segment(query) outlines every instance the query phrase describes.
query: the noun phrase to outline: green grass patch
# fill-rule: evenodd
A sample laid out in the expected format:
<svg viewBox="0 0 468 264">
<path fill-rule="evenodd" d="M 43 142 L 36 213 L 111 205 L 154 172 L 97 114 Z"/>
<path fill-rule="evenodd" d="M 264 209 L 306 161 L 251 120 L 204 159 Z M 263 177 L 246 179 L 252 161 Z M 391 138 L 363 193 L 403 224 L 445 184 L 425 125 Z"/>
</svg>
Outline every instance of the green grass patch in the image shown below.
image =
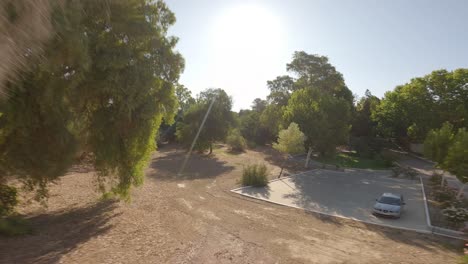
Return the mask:
<svg viewBox="0 0 468 264">
<path fill-rule="evenodd" d="M 12 217 L 0 218 L 0 235 L 5 236 L 15 236 L 31 234 L 32 232 L 32 228 L 27 220 L 21 218 L 17 216 L 10 216 Z"/>
<path fill-rule="evenodd" d="M 339 153 L 332 157 L 323 157 L 316 159 L 320 162 L 341 167 L 355 168 L 368 169 L 385 169 L 391 167 L 391 161 L 386 160 L 380 157 L 372 158 L 374 159 L 360 157 L 355 153 Z"/>
<path fill-rule="evenodd" d="M 267 177 L 267 169 L 266 165 L 262 164 L 252 164 L 254 165 L 249 165 L 243 168 L 243 173 L 241 181 L 242 186 L 250 186 L 259 187 L 266 186 L 268 182 Z"/>
</svg>

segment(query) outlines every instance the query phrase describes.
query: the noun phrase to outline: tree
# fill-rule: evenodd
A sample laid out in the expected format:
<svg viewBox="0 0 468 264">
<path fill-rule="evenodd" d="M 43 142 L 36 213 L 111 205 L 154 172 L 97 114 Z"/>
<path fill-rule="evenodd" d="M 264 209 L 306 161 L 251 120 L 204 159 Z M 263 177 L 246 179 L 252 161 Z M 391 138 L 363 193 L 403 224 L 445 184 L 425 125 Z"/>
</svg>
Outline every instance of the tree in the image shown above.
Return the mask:
<svg viewBox="0 0 468 264">
<path fill-rule="evenodd" d="M 271 142 L 275 140 L 278 133 L 281 128 L 282 128 L 284 121 L 283 119 L 284 107 L 274 104 L 269 104 L 266 108 L 261 114 L 259 119 L 261 127 L 267 133 L 264 133 L 264 140 Z"/>
<path fill-rule="evenodd" d="M 453 126 L 449 122 L 445 122 L 441 128 L 437 130 L 430 130 L 424 142 L 424 154 L 426 157 L 439 164 L 443 164 L 447 156 L 449 149 L 453 142 L 455 134 L 453 130 Z"/>
<path fill-rule="evenodd" d="M 265 100 L 259 99 L 261 98 L 257 98 L 253 101 L 252 106 L 252 110 L 259 113 L 262 113 L 265 109 L 267 105 L 267 101 Z"/>
<path fill-rule="evenodd" d="M 358 137 L 374 137 L 376 134 L 376 128 L 377 124 L 372 118 L 372 114 L 380 103 L 380 99 L 372 94 L 369 90 L 366 90 L 365 97 L 362 97 L 358 102 L 355 108 L 355 112 L 354 113 L 352 122 L 351 135 Z"/>
<path fill-rule="evenodd" d="M 449 149 L 453 142 L 455 134 L 453 130 L 453 126 L 449 122 L 445 122 L 442 127 L 438 130 L 430 130 L 424 142 L 424 155 L 435 162 L 441 167 L 442 167 L 447 157 Z M 443 174 L 442 173 L 441 182 L 441 186 L 443 186 L 444 180 Z"/>
<path fill-rule="evenodd" d="M 175 87 L 175 92 L 177 99 L 178 104 L 178 108 L 174 123 L 168 123 L 164 118 L 160 128 L 160 132 L 157 139 L 158 143 L 166 141 L 166 140 L 170 142 L 176 141 L 177 137 L 176 136 L 176 131 L 178 122 L 182 121 L 185 113 L 189 109 L 191 105 L 195 104 L 195 100 L 192 96 L 191 91 L 181 84 L 177 84 Z"/>
<path fill-rule="evenodd" d="M 327 57 L 323 56 L 307 54 L 305 51 L 296 51 L 293 55 L 293 59 L 291 63 L 287 64 L 287 70 L 296 74 L 298 78 L 295 83 L 296 89 L 311 87 L 330 94 L 334 97 L 343 99 L 351 105 L 353 102 L 353 97 L 352 93 L 345 84 L 342 74 L 338 72 L 334 66 L 330 64 Z"/>
<path fill-rule="evenodd" d="M 304 134 L 300 131 L 299 126 L 295 123 L 290 123 L 288 128 L 279 132 L 278 139 L 278 143 L 273 143 L 273 148 L 284 154 L 294 154 L 303 153 L 304 149 L 304 142 L 306 138 Z M 281 166 L 281 170 L 278 178 L 281 177 L 283 171 L 284 165 L 284 161 Z"/>
<path fill-rule="evenodd" d="M 452 72 L 444 70 L 434 71 L 430 74 L 423 77 L 413 79 L 407 84 L 398 86 L 392 91 L 386 93 L 380 104 L 376 109 L 372 116 L 374 120 L 378 123 L 378 130 L 381 135 L 388 137 L 395 137 L 399 139 L 404 139 L 408 138 L 414 142 L 422 142 L 426 137 L 428 131 L 440 127 L 443 123 L 447 121 L 454 125 L 455 129 L 468 126 L 468 89 L 465 88 L 468 81 L 468 69 L 458 69 Z"/>
<path fill-rule="evenodd" d="M 273 143 L 273 148 L 283 153 L 288 154 L 298 154 L 304 152 L 304 148 L 305 134 L 300 131 L 299 126 L 295 123 L 291 123 L 288 128 L 280 131 L 278 137 L 278 143 Z"/>
<path fill-rule="evenodd" d="M 180 142 L 187 146 L 189 146 L 195 138 L 196 133 L 200 128 L 200 133 L 197 141 L 194 147 L 200 151 L 202 151 L 209 149 L 209 154 L 212 154 L 212 145 L 214 141 L 225 139 L 233 123 L 233 116 L 231 112 L 232 104 L 232 100 L 223 89 L 207 89 L 199 94 L 196 104 L 192 105 L 185 114 L 182 122 L 178 125 L 176 134 Z M 204 127 L 201 127 L 205 113 L 208 113 L 207 117 Z M 208 111 L 212 102 L 213 102 L 211 109 L 209 112 Z"/>
<path fill-rule="evenodd" d="M 336 98 L 330 94 L 324 93 L 319 90 L 313 89 L 304 89 L 294 92 L 285 110 L 284 117 L 287 122 L 296 122 L 307 137 L 306 144 L 309 148 L 308 156 L 310 157 L 311 150 L 314 149 L 320 153 L 320 155 L 325 156 L 332 154 L 338 145 L 346 143 L 348 135 L 350 123 L 350 107 L 346 100 L 342 98 Z"/>
<path fill-rule="evenodd" d="M 175 86 L 175 91 L 178 103 L 179 109 L 182 113 L 188 110 L 188 109 L 191 105 L 195 103 L 195 99 L 192 96 L 192 92 L 183 85 L 179 84 Z"/>
<path fill-rule="evenodd" d="M 131 0 L 127 1 L 84 1 L 67 1 L 62 4 L 54 4 L 52 8 L 52 25 L 55 35 L 45 46 L 42 58 L 34 62 L 29 70 L 22 73 L 19 82 L 8 83 L 9 97 L 0 103 L 0 156 L 0 170 L 6 174 L 17 176 L 32 188 L 38 187 L 38 195 L 45 198 L 47 184 L 63 175 L 82 151 L 91 151 L 99 182 L 102 192 L 108 191 L 128 199 L 131 186 L 142 184 L 144 173 L 150 154 L 155 148 L 154 140 L 163 116 L 169 123 L 175 114 L 176 102 L 174 88 L 184 64 L 181 55 L 173 51 L 178 39 L 166 36 L 168 29 L 175 21 L 175 16 L 162 1 Z"/>
<path fill-rule="evenodd" d="M 459 199 L 463 193 L 464 188 L 466 183 L 468 183 L 468 132 L 464 129 L 459 129 L 450 147 L 449 147 L 447 156 L 442 165 L 442 167 L 451 173 L 455 175 L 460 182 L 464 184 L 460 189 L 457 196 Z"/>
<path fill-rule="evenodd" d="M 267 81 L 267 86 L 271 92 L 267 97 L 268 101 L 272 104 L 276 105 L 283 106 L 287 105 L 289 99 L 292 93 L 296 90 L 295 86 L 295 82 L 293 78 L 289 76 L 286 75 L 282 76 L 278 76 L 275 80 Z"/>
</svg>

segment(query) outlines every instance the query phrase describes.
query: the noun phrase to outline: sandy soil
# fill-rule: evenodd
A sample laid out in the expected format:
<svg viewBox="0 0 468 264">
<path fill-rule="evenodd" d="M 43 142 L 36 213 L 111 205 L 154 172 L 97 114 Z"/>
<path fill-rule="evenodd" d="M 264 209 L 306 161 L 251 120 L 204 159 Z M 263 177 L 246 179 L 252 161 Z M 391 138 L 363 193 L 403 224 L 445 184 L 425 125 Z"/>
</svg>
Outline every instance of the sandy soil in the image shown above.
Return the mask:
<svg viewBox="0 0 468 264">
<path fill-rule="evenodd" d="M 182 176 L 176 176 L 184 157 L 184 152 L 168 145 L 154 154 L 144 186 L 134 189 L 131 203 L 119 202 L 99 202 L 100 194 L 96 191 L 93 173 L 85 171 L 73 172 L 63 177 L 58 184 L 51 187 L 51 195 L 47 209 L 31 204 L 22 206 L 19 211 L 30 216 L 36 233 L 25 237 L 9 238 L 0 238 L 0 263 L 454 263 L 462 251 L 448 245 L 448 241 L 429 236 L 325 217 L 240 196 L 228 190 L 237 187 L 243 165 L 257 161 L 267 161 L 273 178 L 279 171 L 280 159 L 266 148 L 235 155 L 226 153 L 225 149 L 217 149 L 214 156 L 208 157 L 196 154 L 192 156 Z"/>
</svg>

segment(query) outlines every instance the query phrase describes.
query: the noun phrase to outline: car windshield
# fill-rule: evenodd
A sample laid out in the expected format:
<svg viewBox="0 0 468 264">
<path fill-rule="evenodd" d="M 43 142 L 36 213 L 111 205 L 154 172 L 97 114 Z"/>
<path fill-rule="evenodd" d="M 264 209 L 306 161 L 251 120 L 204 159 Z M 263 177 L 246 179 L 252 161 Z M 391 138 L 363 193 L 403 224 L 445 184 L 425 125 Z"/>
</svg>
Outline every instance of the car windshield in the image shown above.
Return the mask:
<svg viewBox="0 0 468 264">
<path fill-rule="evenodd" d="M 401 203 L 400 199 L 399 198 L 384 196 L 383 196 L 377 201 L 380 203 L 394 205 L 400 205 Z"/>
</svg>

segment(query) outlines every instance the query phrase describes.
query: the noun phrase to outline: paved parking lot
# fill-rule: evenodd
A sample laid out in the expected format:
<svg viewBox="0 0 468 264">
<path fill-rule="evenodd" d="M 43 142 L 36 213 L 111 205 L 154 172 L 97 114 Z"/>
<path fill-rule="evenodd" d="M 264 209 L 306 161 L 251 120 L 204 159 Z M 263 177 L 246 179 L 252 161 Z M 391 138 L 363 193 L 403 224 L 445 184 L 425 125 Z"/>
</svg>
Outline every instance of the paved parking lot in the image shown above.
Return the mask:
<svg viewBox="0 0 468 264">
<path fill-rule="evenodd" d="M 391 172 L 387 171 L 354 170 L 350 169 L 343 172 L 339 171 L 317 170 L 270 182 L 268 186 L 262 188 L 248 187 L 233 190 L 235 193 L 284 205 L 321 213 L 399 228 L 410 229 L 425 232 L 429 230 L 427 226 L 423 197 L 419 180 L 396 179 L 390 177 Z M 405 209 L 400 219 L 391 219 L 376 217 L 370 212 L 376 200 L 383 192 L 401 193 L 406 201 Z"/>
</svg>

